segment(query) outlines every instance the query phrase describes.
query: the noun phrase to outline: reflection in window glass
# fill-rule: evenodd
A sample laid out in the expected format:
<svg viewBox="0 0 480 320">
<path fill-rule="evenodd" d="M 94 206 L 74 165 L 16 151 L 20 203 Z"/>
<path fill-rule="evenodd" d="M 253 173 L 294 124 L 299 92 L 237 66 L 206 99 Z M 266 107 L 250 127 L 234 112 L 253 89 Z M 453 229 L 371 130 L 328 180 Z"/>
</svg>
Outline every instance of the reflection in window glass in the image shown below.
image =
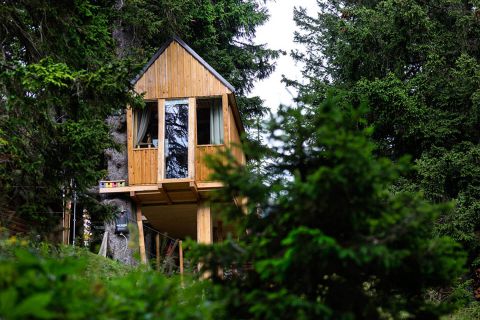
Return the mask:
<svg viewBox="0 0 480 320">
<path fill-rule="evenodd" d="M 167 101 L 165 108 L 165 178 L 169 179 L 174 178 L 184 178 L 188 177 L 188 101 Z"/>
</svg>

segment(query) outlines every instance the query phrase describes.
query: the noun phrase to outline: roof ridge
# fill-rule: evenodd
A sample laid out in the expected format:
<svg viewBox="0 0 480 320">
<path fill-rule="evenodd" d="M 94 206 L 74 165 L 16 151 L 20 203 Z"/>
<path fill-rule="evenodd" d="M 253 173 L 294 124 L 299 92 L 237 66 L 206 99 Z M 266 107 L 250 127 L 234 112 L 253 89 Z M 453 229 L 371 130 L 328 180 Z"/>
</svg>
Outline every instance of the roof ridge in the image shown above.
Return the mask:
<svg viewBox="0 0 480 320">
<path fill-rule="evenodd" d="M 233 92 L 235 92 L 235 88 L 199 55 L 179 37 L 174 35 L 162 45 L 142 69 L 138 75 L 130 82 L 133 86 L 144 74 L 158 58 L 170 45 L 174 40 L 180 45 L 190 54 L 211 73 L 224 85 Z"/>
</svg>

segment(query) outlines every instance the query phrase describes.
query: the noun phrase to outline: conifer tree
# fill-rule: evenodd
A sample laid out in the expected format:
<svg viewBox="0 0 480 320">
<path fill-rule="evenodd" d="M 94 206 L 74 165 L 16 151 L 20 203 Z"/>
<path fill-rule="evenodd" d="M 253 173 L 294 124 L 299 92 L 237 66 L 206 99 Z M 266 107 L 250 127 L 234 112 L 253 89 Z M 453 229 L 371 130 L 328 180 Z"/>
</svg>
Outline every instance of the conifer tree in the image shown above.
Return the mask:
<svg viewBox="0 0 480 320">
<path fill-rule="evenodd" d="M 236 86 L 244 107 L 252 117 L 264 113 L 260 99 L 247 100 L 244 96 L 251 88 L 254 80 L 267 76 L 272 70 L 277 53 L 261 45 L 254 45 L 252 40 L 257 26 L 269 18 L 264 7 L 255 0 L 196 1 L 191 0 L 87 1 L 22 0 L 18 1 L 4 1 L 0 10 L 0 37 L 1 41 L 0 76 L 0 210 L 12 209 L 38 222 L 37 227 L 56 225 L 62 202 L 62 190 L 74 177 L 79 193 L 93 186 L 105 175 L 103 150 L 114 146 L 109 136 L 109 129 L 105 122 L 106 117 L 128 106 L 140 106 L 142 99 L 132 91 L 130 82 L 145 63 L 169 36 L 177 35 L 183 38 L 223 75 Z"/>
<path fill-rule="evenodd" d="M 217 202 L 224 201 L 218 209 L 239 226 L 238 242 L 232 239 L 212 247 L 199 247 L 196 253 L 204 268 L 220 287 L 221 298 L 226 299 L 227 317 L 243 319 L 374 319 L 387 318 L 436 319 L 450 310 L 448 303 L 428 299 L 428 290 L 448 285 L 462 274 L 465 257 L 459 246 L 451 238 L 434 233 L 434 223 L 439 215 L 450 209 L 446 204 L 431 205 L 419 193 L 395 190 L 394 183 L 409 170 L 409 161 L 403 158 L 396 163 L 373 155 L 374 146 L 370 140 L 372 130 L 363 120 L 363 107 L 353 108 L 338 99 L 331 98 L 317 107 L 305 104 L 296 108 L 282 109 L 269 125 L 272 149 L 263 150 L 270 158 L 267 173 L 263 176 L 256 170 L 239 166 L 232 161 L 227 164 L 221 158 L 211 160 L 217 172 L 215 178 L 223 180 L 227 187 L 218 197 Z M 226 204 L 232 196 L 247 200 L 244 208 Z M 249 151 L 250 156 L 258 156 L 257 152 Z"/>
<path fill-rule="evenodd" d="M 373 137 L 376 143 L 376 154 L 388 157 L 395 161 L 405 155 L 411 155 L 416 163 L 416 170 L 401 182 L 403 188 L 423 191 L 427 199 L 433 202 L 454 201 L 455 210 L 440 219 L 438 226 L 441 231 L 461 242 L 468 251 L 472 274 L 479 265 L 480 242 L 478 235 L 480 228 L 480 173 L 478 163 L 480 152 L 480 115 L 479 111 L 480 65 L 480 30 L 478 5 L 473 1 L 425 1 L 409 0 L 353 1 L 318 1 L 318 16 L 309 17 L 304 10 L 298 9 L 295 15 L 299 31 L 295 39 L 306 46 L 306 53 L 296 52 L 296 58 L 305 63 L 304 74 L 310 81 L 301 91 L 305 97 L 321 100 L 327 91 L 333 89 L 346 92 L 349 101 L 356 105 L 362 98 L 368 98 L 371 108 L 366 118 L 374 128 Z"/>
</svg>

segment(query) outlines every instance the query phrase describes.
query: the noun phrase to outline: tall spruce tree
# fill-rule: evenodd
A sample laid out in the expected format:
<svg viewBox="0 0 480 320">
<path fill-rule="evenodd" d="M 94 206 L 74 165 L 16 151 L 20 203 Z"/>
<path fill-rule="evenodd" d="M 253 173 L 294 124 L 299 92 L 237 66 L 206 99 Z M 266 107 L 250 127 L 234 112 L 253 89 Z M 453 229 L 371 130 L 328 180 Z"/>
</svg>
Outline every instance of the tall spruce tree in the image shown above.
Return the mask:
<svg viewBox="0 0 480 320">
<path fill-rule="evenodd" d="M 2 143 L 0 151 L 3 161 L 0 170 L 0 185 L 6 206 L 37 222 L 34 226 L 40 229 L 57 224 L 59 215 L 53 213 L 61 211 L 62 199 L 62 190 L 74 177 L 79 191 L 85 190 L 102 177 L 103 150 L 110 146 L 109 129 L 104 122 L 107 115 L 133 99 L 128 86 L 129 77 L 125 64 L 115 58 L 114 52 L 115 44 L 110 33 L 111 12 L 107 9 L 107 3 L 97 3 L 82 1 L 8 1 L 1 4 L 0 15 L 2 49 L 0 77 L 1 81 L 0 120 Z"/>
<path fill-rule="evenodd" d="M 265 114 L 266 110 L 262 102 L 258 97 L 249 98 L 245 97 L 253 87 L 254 82 L 268 77 L 274 69 L 274 61 L 279 55 L 278 51 L 269 49 L 263 44 L 255 44 L 253 40 L 256 28 L 268 19 L 267 9 L 264 5 L 265 0 L 224 0 L 220 1 L 202 0 L 143 0 L 126 2 L 119 12 L 118 27 L 124 33 L 127 44 L 123 54 L 139 57 L 143 57 L 144 61 L 165 41 L 174 34 L 179 36 L 184 40 L 235 87 L 241 114 L 246 125 L 250 127 L 256 118 Z"/>
<path fill-rule="evenodd" d="M 295 39 L 306 46 L 306 53 L 297 52 L 294 56 L 305 64 L 304 75 L 311 81 L 300 90 L 307 99 L 321 100 L 329 89 L 346 92 L 350 101 L 355 104 L 363 98 L 368 98 L 371 109 L 366 118 L 374 128 L 373 136 L 377 146 L 376 153 L 396 160 L 406 154 L 411 155 L 416 163 L 416 171 L 403 181 L 403 188 L 422 190 L 431 202 L 454 201 L 456 210 L 439 218 L 438 228 L 445 234 L 451 235 L 468 249 L 472 270 L 480 267 L 480 243 L 478 235 L 480 228 L 480 170 L 479 166 L 480 148 L 480 48 L 477 41 L 480 37 L 480 14 L 477 1 L 426 1 L 408 0 L 354 1 L 335 1 L 318 1 L 319 11 L 317 16 L 310 18 L 303 9 L 296 10 L 295 17 L 299 30 Z"/>
<path fill-rule="evenodd" d="M 430 300 L 428 290 L 448 285 L 462 274 L 465 257 L 459 246 L 451 238 L 435 234 L 433 223 L 450 206 L 429 204 L 420 194 L 406 191 L 396 191 L 393 186 L 397 179 L 409 170 L 408 160 L 402 159 L 395 163 L 385 158 L 377 158 L 373 156 L 374 144 L 370 142 L 371 128 L 365 125 L 362 110 L 350 107 L 338 99 L 329 99 L 317 107 L 305 105 L 290 109 L 282 109 L 269 126 L 273 148 L 265 150 L 270 159 L 268 173 L 263 176 L 256 171 L 231 162 L 227 165 L 222 158 L 211 160 L 217 172 L 215 178 L 224 181 L 226 188 L 216 201 L 224 201 L 219 209 L 239 226 L 239 242 L 232 240 L 209 247 L 198 247 L 197 255 L 215 282 L 221 285 L 220 296 L 226 300 L 227 318 L 244 319 L 435 319 L 449 311 L 448 303 Z M 232 196 L 249 199 L 243 208 L 225 205 Z M 223 269 L 223 277 L 218 276 Z"/>
<path fill-rule="evenodd" d="M 74 178 L 80 192 L 94 185 L 105 174 L 103 150 L 112 145 L 104 120 L 110 113 L 123 109 L 127 104 L 138 105 L 142 102 L 132 91 L 130 81 L 159 46 L 170 36 L 175 34 L 184 38 L 211 64 L 237 87 L 245 109 L 253 116 L 264 113 L 258 99 L 248 100 L 243 95 L 251 89 L 254 80 L 267 76 L 272 71 L 277 53 L 252 42 L 256 27 L 269 17 L 259 1 L 249 0 L 195 1 L 191 0 L 91 1 L 22 0 L 18 1 L 3 1 L 0 10 L 1 67 L 0 75 L 0 210 L 7 208 L 16 210 L 46 226 L 56 224 L 55 212 L 61 211 L 62 188 Z"/>
</svg>

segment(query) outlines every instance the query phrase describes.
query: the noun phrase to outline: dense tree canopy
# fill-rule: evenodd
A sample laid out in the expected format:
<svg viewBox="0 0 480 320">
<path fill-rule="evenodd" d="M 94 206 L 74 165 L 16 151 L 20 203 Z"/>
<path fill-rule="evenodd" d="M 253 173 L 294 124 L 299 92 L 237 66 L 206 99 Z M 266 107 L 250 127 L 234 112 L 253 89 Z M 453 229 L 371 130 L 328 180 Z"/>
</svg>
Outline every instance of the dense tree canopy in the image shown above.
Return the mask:
<svg viewBox="0 0 480 320">
<path fill-rule="evenodd" d="M 0 10 L 0 37 L 2 41 L 0 103 L 0 187 L 2 191 L 0 207 L 11 207 L 35 219 L 51 220 L 48 212 L 60 211 L 61 191 L 74 177 L 79 190 L 85 190 L 95 184 L 103 175 L 103 149 L 113 146 L 109 136 L 109 128 L 103 123 L 107 116 L 122 109 L 128 104 L 135 106 L 141 104 L 141 99 L 132 92 L 130 81 L 144 64 L 167 38 L 175 34 L 183 38 L 237 88 L 246 119 L 257 117 L 264 112 L 260 99 L 248 99 L 244 96 L 252 87 L 254 81 L 267 76 L 274 68 L 273 60 L 278 53 L 253 43 L 255 28 L 269 18 L 261 2 L 254 0 L 195 1 L 191 0 L 137 1 L 64 1 L 40 0 L 35 1 L 4 1 Z"/>
<path fill-rule="evenodd" d="M 295 57 L 304 63 L 304 75 L 310 82 L 300 87 L 299 105 L 292 108 L 282 108 L 269 124 L 271 148 L 250 144 L 246 150 L 250 159 L 266 159 L 261 170 L 219 158 L 210 159 L 217 172 L 213 178 L 226 184 L 215 200 L 228 221 L 239 228 L 234 238 L 212 246 L 198 246 L 192 250 L 210 282 L 181 284 L 144 272 L 99 283 L 95 277 L 70 275 L 83 269 L 71 257 L 51 259 L 21 244 L 13 252 L 3 249 L 0 285 L 0 313 L 8 317 L 97 318 L 132 317 L 278 319 L 435 319 L 451 310 L 449 301 L 430 298 L 432 290 L 451 286 L 464 271 L 465 255 L 452 237 L 469 249 L 470 262 L 477 266 L 480 199 L 480 140 L 478 16 L 477 5 L 465 1 L 369 0 L 318 1 L 320 10 L 318 17 L 308 17 L 302 9 L 295 13 L 300 30 L 295 39 L 306 46 L 306 53 L 296 52 Z M 0 14 L 1 57 L 0 88 L 0 210 L 10 207 L 36 221 L 57 223 L 54 213 L 61 209 L 62 190 L 74 177 L 78 190 L 85 191 L 104 175 L 103 150 L 113 146 L 105 118 L 128 105 L 143 107 L 142 98 L 132 91 L 130 80 L 164 41 L 174 34 L 180 36 L 237 88 L 239 101 L 247 123 L 265 112 L 259 98 L 245 98 L 255 81 L 271 74 L 278 53 L 253 42 L 254 30 L 268 19 L 263 0 L 70 0 L 1 1 Z M 409 154 L 415 162 L 415 171 L 410 167 Z"/>
<path fill-rule="evenodd" d="M 249 120 L 265 112 L 261 102 L 255 98 L 249 99 L 244 96 L 253 88 L 254 81 L 267 77 L 273 70 L 274 66 L 272 62 L 278 55 L 277 51 L 267 49 L 265 45 L 254 44 L 253 39 L 256 27 L 263 24 L 268 18 L 266 8 L 262 6 L 265 1 L 253 0 L 233 0 L 211 1 L 181 0 L 163 0 L 159 1 L 144 0 L 140 1 L 127 1 L 119 12 L 118 24 L 123 33 L 123 39 L 128 49 L 123 54 L 130 55 L 140 55 L 144 59 L 158 49 L 159 45 L 174 33 L 184 40 L 236 88 L 244 120 Z"/>
<path fill-rule="evenodd" d="M 2 138 L 1 152 L 3 160 L 0 177 L 0 183 L 7 205 L 30 217 L 44 222 L 51 221 L 50 211 L 59 211 L 62 197 L 61 189 L 74 177 L 80 190 L 84 190 L 95 183 L 102 176 L 103 150 L 107 147 L 112 146 L 104 120 L 106 116 L 134 98 L 128 90 L 129 75 L 126 71 L 126 64 L 116 59 L 114 52 L 115 46 L 109 27 L 110 14 L 106 8 L 88 1 L 78 1 L 66 3 L 62 1 L 16 1 L 2 4 L 0 15 L 2 38 L 0 123 Z"/>
<path fill-rule="evenodd" d="M 242 319 L 370 319 L 389 318 L 435 319 L 449 310 L 447 304 L 428 299 L 427 290 L 449 285 L 461 275 L 464 256 L 458 245 L 451 238 L 437 235 L 434 231 L 433 223 L 441 213 L 449 210 L 447 205 L 430 205 L 420 194 L 395 190 L 393 185 L 399 177 L 408 171 L 408 160 L 402 158 L 397 165 L 384 158 L 376 159 L 373 155 L 374 145 L 368 140 L 371 130 L 362 119 L 362 108 L 356 110 L 336 100 L 329 99 L 316 108 L 305 105 L 291 109 L 282 109 L 270 125 L 272 149 L 266 150 L 271 160 L 265 176 L 232 163 L 224 166 L 222 158 L 212 162 L 216 165 L 216 178 L 223 180 L 228 187 L 218 200 L 228 200 L 232 195 L 249 200 L 245 208 L 222 206 L 228 217 L 240 225 L 240 242 L 230 241 L 212 247 L 199 248 L 197 255 L 216 282 L 223 285 L 222 297 L 226 297 L 229 314 Z M 222 267 L 227 276 L 226 280 L 216 276 Z M 250 262 L 253 267 L 244 269 Z"/>
<path fill-rule="evenodd" d="M 452 214 L 441 217 L 439 229 L 462 242 L 469 251 L 473 267 L 478 266 L 480 218 L 480 173 L 478 166 L 480 151 L 480 76 L 480 47 L 477 42 L 480 37 L 480 23 L 478 5 L 475 1 L 408 1 L 384 0 L 380 1 L 319 1 L 318 17 L 308 17 L 303 9 L 296 12 L 296 20 L 300 30 L 295 39 L 306 46 L 306 53 L 297 52 L 295 57 L 305 63 L 304 74 L 311 82 L 301 90 L 306 99 L 322 100 L 328 88 L 346 92 L 349 101 L 355 104 L 363 98 L 367 98 L 371 107 L 367 120 L 374 128 L 373 136 L 377 146 L 376 153 L 396 160 L 406 154 L 411 155 L 417 164 L 417 170 L 404 181 L 403 188 L 422 190 L 428 199 L 434 202 L 455 201 L 455 209 Z"/>
</svg>

